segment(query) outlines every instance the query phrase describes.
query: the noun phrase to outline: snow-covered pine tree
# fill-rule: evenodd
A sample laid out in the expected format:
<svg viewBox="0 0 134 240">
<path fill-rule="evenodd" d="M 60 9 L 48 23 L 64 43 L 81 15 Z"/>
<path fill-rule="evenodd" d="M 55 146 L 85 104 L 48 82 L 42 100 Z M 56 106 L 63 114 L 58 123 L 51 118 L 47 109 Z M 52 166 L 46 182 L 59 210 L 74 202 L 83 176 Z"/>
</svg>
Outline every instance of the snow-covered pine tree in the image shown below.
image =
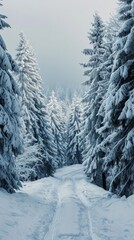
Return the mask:
<svg viewBox="0 0 134 240">
<path fill-rule="evenodd" d="M 104 51 L 104 53 L 102 57 L 102 64 L 100 65 L 101 71 L 100 73 L 101 75 L 102 80 L 100 84 L 101 84 L 101 90 L 103 97 L 106 93 L 108 88 L 109 82 L 110 77 L 111 75 L 113 64 L 115 54 L 113 49 L 116 39 L 117 32 L 119 29 L 119 25 L 114 24 L 112 20 L 110 20 L 109 23 L 105 24 L 104 34 L 102 46 Z"/>
<path fill-rule="evenodd" d="M 49 112 L 49 116 L 51 120 L 51 126 L 54 138 L 55 143 L 57 150 L 57 159 L 58 163 L 57 167 L 62 167 L 64 163 L 65 159 L 65 117 L 63 113 L 62 107 L 60 103 L 57 99 L 55 95 L 55 92 L 53 91 L 50 97 L 49 101 L 47 105 L 47 111 Z"/>
<path fill-rule="evenodd" d="M 86 49 L 82 52 L 89 57 L 89 60 L 87 64 L 81 64 L 87 69 L 84 74 L 84 75 L 88 77 L 88 80 L 83 84 L 86 84 L 88 89 L 83 100 L 84 104 L 84 111 L 83 115 L 84 122 L 82 132 L 82 139 L 85 139 L 86 143 L 84 143 L 83 149 L 84 149 L 83 153 L 83 157 L 85 169 L 85 171 L 87 175 L 90 170 L 90 166 L 92 161 L 92 155 L 94 154 L 94 150 L 98 136 L 98 134 L 96 131 L 98 120 L 98 116 L 97 114 L 103 97 L 102 90 L 102 70 L 101 66 L 103 62 L 104 50 L 103 44 L 104 32 L 104 25 L 101 19 L 98 15 L 99 14 L 95 14 L 94 17 L 94 21 L 92 25 L 92 28 L 89 33 L 89 40 L 91 47 L 90 49 Z"/>
<path fill-rule="evenodd" d="M 92 157 L 92 161 L 90 165 L 89 164 L 89 169 L 88 173 L 93 182 L 95 182 L 97 185 L 102 186 L 105 188 L 105 186 L 103 186 L 103 180 L 102 182 L 103 177 L 101 171 L 101 163 L 102 159 L 105 155 L 105 149 L 101 147 L 101 142 L 107 137 L 107 133 L 98 132 L 101 127 L 102 129 L 102 123 L 105 116 L 105 107 L 107 95 L 106 94 L 108 87 L 111 74 L 113 65 L 114 58 L 115 54 L 113 49 L 116 39 L 117 32 L 119 29 L 119 24 L 116 24 L 116 20 L 114 23 L 113 19 L 109 21 L 109 22 L 105 27 L 105 32 L 103 40 L 103 44 L 104 53 L 102 59 L 102 65 L 101 63 L 99 67 L 100 69 L 100 75 L 102 80 L 100 81 L 99 88 L 100 95 L 102 96 L 102 101 L 100 101 L 100 107 L 97 114 L 96 127 L 96 129 L 95 129 L 98 134 L 98 136 L 96 140 L 96 143 Z"/>
<path fill-rule="evenodd" d="M 67 127 L 67 160 L 66 164 L 68 165 L 77 164 L 81 164 L 82 162 L 82 150 L 80 146 L 80 139 L 81 121 L 82 105 L 81 100 L 78 96 L 74 96 L 73 100 L 72 101 L 69 117 Z"/>
<path fill-rule="evenodd" d="M 106 148 L 106 153 L 102 167 L 102 171 L 105 175 L 106 183 L 106 188 L 117 194 L 121 196 L 124 194 L 128 196 L 134 193 L 134 166 L 133 162 L 134 154 L 134 111 L 133 109 L 134 99 L 134 50 L 133 46 L 134 40 L 134 0 L 120 0 L 119 20 L 123 22 L 121 29 L 119 31 L 117 41 L 115 45 L 115 50 L 117 54 L 115 58 L 111 77 L 106 99 L 105 110 L 105 116 L 103 122 L 103 127 L 99 131 L 103 134 L 107 133 L 108 137 L 102 142 L 102 148 Z"/>
<path fill-rule="evenodd" d="M 31 54 L 31 50 L 27 40 L 26 39 L 23 32 L 20 35 L 20 40 L 19 45 L 17 49 L 16 60 L 18 64 L 19 68 L 19 73 L 17 77 L 19 87 L 21 94 L 20 100 L 21 104 L 21 109 L 22 123 L 22 134 L 24 138 L 26 143 L 26 139 L 27 137 L 28 145 L 33 145 L 36 141 L 35 135 L 37 135 L 36 132 L 38 128 L 37 125 L 37 117 L 34 110 L 35 110 L 35 104 L 34 100 L 36 97 L 36 87 L 31 77 L 31 74 L 33 74 L 33 57 L 30 59 L 29 55 Z"/>
<path fill-rule="evenodd" d="M 53 136 L 51 130 L 49 118 L 47 112 L 46 113 L 45 99 L 42 92 L 41 79 L 39 72 L 38 66 L 33 50 L 26 39 L 22 32 L 20 35 L 20 42 L 17 51 L 16 57 L 20 70 L 18 77 L 18 82 L 21 93 L 21 108 L 22 124 L 22 128 L 23 136 L 26 148 L 28 148 L 26 151 L 28 154 L 31 153 L 31 159 L 34 159 L 33 156 L 39 161 L 31 161 L 29 157 L 24 159 L 28 160 L 24 167 L 24 161 L 22 165 L 20 163 L 16 165 L 18 165 L 21 173 L 21 165 L 22 167 L 22 172 L 24 177 L 24 168 L 28 169 L 27 166 L 33 170 L 28 171 L 33 174 L 28 176 L 28 179 L 24 180 L 33 179 L 31 180 L 35 179 L 47 176 L 53 173 L 55 166 L 56 153 Z M 24 158 L 20 155 L 20 161 Z M 35 145 L 35 148 L 32 146 Z"/>
<path fill-rule="evenodd" d="M 7 51 L 6 45 L 0 35 L 0 186 L 6 189 L 10 193 L 14 192 L 14 189 L 17 189 L 20 184 L 17 176 L 15 164 L 15 157 L 21 152 L 22 148 L 22 142 L 20 138 L 19 129 L 19 118 L 20 110 L 19 105 L 16 98 L 19 92 L 15 81 L 12 75 L 12 72 L 18 72 L 18 67 L 15 62 Z M 10 26 L 5 22 L 5 16 L 0 14 L 0 29 L 3 29 Z"/>
</svg>

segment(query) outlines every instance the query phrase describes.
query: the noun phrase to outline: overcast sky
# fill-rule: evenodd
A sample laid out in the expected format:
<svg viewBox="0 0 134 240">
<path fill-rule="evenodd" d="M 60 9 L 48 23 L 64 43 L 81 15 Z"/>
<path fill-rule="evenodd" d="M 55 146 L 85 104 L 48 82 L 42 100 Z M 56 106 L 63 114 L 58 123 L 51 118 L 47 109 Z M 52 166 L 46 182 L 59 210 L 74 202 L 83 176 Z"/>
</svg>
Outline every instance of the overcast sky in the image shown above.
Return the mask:
<svg viewBox="0 0 134 240">
<path fill-rule="evenodd" d="M 6 42 L 9 51 L 15 56 L 15 50 L 19 41 L 19 34 L 22 29 L 25 33 L 35 51 L 40 68 L 42 78 L 45 84 L 52 88 L 58 86 L 73 88 L 81 83 L 83 79 L 83 70 L 79 63 L 88 60 L 82 55 L 81 51 L 88 46 L 87 32 L 89 31 L 91 22 L 93 18 L 92 17 L 96 10 L 101 15 L 104 20 L 108 20 L 110 14 L 114 13 L 117 6 L 117 0 L 11 0 L 3 0 L 3 6 L 0 11 L 8 17 L 8 22 L 12 28 L 10 29 L 5 29 L 2 33 Z"/>
</svg>

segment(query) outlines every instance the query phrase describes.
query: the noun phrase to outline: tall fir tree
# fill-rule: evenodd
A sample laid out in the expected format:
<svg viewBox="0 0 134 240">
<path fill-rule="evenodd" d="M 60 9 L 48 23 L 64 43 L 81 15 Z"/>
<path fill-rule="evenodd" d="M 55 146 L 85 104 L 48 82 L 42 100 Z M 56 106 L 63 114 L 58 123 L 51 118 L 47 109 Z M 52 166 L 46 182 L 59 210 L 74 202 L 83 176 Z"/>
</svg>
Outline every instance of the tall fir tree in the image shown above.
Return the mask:
<svg viewBox="0 0 134 240">
<path fill-rule="evenodd" d="M 119 16 L 119 20 L 123 22 L 120 31 L 119 29 L 118 37 L 116 42 L 115 47 L 116 54 L 109 86 L 105 101 L 105 116 L 103 122 L 103 127 L 99 131 L 103 134 L 107 133 L 107 138 L 101 143 L 101 147 L 106 149 L 104 158 L 102 159 L 101 168 L 102 173 L 105 175 L 105 182 L 106 188 L 115 193 L 121 196 L 125 194 L 127 196 L 131 195 L 134 191 L 134 166 L 133 162 L 134 150 L 134 113 L 133 109 L 134 95 L 134 52 L 133 48 L 134 36 L 134 0 L 120 0 Z"/>
<path fill-rule="evenodd" d="M 20 138 L 19 129 L 19 117 L 20 111 L 18 102 L 16 98 L 19 92 L 14 78 L 13 77 L 12 72 L 18 72 L 18 67 L 15 62 L 7 51 L 7 48 L 1 35 L 0 37 L 0 186 L 6 189 L 10 193 L 14 192 L 14 189 L 17 189 L 20 184 L 17 176 L 15 164 L 15 157 L 21 152 L 22 148 L 22 142 Z M 10 27 L 5 21 L 6 16 L 0 14 L 0 29 L 4 29 L 6 27 Z"/>
<path fill-rule="evenodd" d="M 19 45 L 17 49 L 16 60 L 18 64 L 19 68 L 19 73 L 17 77 L 19 87 L 21 94 L 20 98 L 21 106 L 22 126 L 22 134 L 24 139 L 26 137 L 29 145 L 32 145 L 37 142 L 35 136 L 37 135 L 36 131 L 38 131 L 37 123 L 37 119 L 34 99 L 36 99 L 36 87 L 38 87 L 38 85 L 36 86 L 33 80 L 33 76 L 34 72 L 33 73 L 34 63 L 34 59 L 32 55 L 31 57 L 31 50 L 29 44 L 24 35 L 24 33 L 20 33 L 20 40 Z M 34 79 L 35 77 L 37 75 L 34 75 Z M 25 143 L 26 143 L 26 139 L 25 139 Z"/>
<path fill-rule="evenodd" d="M 67 126 L 67 161 L 66 163 L 67 165 L 80 164 L 82 163 L 82 151 L 80 143 L 80 137 L 81 125 L 81 121 L 82 105 L 81 100 L 79 97 L 75 96 L 74 97 L 72 101 L 69 117 L 68 123 Z"/>
<path fill-rule="evenodd" d="M 102 70 L 101 66 L 104 60 L 103 59 L 105 50 L 104 49 L 103 43 L 104 33 L 104 25 L 101 19 L 98 15 L 99 14 L 95 14 L 94 17 L 94 21 L 92 24 L 92 28 L 89 33 L 89 39 L 91 47 L 90 49 L 86 49 L 84 50 L 84 54 L 88 56 L 89 60 L 87 64 L 82 64 L 82 66 L 88 69 L 84 72 L 84 75 L 88 77 L 88 80 L 83 83 L 87 85 L 87 92 L 83 100 L 84 104 L 84 108 L 83 119 L 84 120 L 82 134 L 82 139 L 86 139 L 83 147 L 83 158 L 86 174 L 88 175 L 89 168 L 90 164 L 92 161 L 92 157 L 94 153 L 94 150 L 98 136 L 96 129 L 100 120 L 97 114 L 102 100 L 103 95 L 102 92 L 102 84 L 103 80 L 102 75 Z"/>
<path fill-rule="evenodd" d="M 104 53 L 102 58 L 102 62 L 99 66 L 101 79 L 99 92 L 101 97 L 100 106 L 98 109 L 96 121 L 96 125 L 95 130 L 97 132 L 97 136 L 95 144 L 93 153 L 90 157 L 90 161 L 88 165 L 86 165 L 86 171 L 90 177 L 91 181 L 95 182 L 97 185 L 102 186 L 103 184 L 103 180 L 102 182 L 103 176 L 101 172 L 100 167 L 100 166 L 102 158 L 105 156 L 105 150 L 102 146 L 101 148 L 101 143 L 107 136 L 107 132 L 104 133 L 100 132 L 100 128 L 101 130 L 103 125 L 103 120 L 105 116 L 105 107 L 107 95 L 106 95 L 108 88 L 113 65 L 114 57 L 115 55 L 114 46 L 116 39 L 117 30 L 119 29 L 118 25 L 117 25 L 110 20 L 110 22 L 106 25 L 105 26 L 105 32 L 103 40 L 103 44 Z M 105 185 L 104 188 L 106 188 Z"/>
<path fill-rule="evenodd" d="M 65 159 L 65 118 L 63 112 L 63 110 L 61 105 L 58 101 L 55 95 L 55 92 L 53 91 L 50 97 L 49 101 L 47 105 L 47 110 L 48 110 L 51 123 L 51 126 L 54 138 L 55 143 L 57 150 L 57 159 L 58 163 L 57 167 L 62 167 L 64 163 Z"/>
<path fill-rule="evenodd" d="M 45 99 L 42 92 L 41 79 L 39 72 L 38 66 L 33 50 L 26 39 L 22 32 L 20 35 L 20 42 L 17 51 L 16 57 L 20 70 L 18 77 L 18 82 L 21 93 L 22 93 L 21 98 L 21 106 L 22 124 L 22 128 L 23 136 L 26 148 L 29 148 L 28 153 L 31 152 L 33 160 L 33 154 L 38 161 L 33 161 L 26 162 L 25 166 L 33 169 L 33 171 L 29 170 L 29 174 L 31 171 L 32 175 L 27 177 L 32 180 L 46 176 L 51 175 L 55 169 L 56 153 L 56 149 L 50 125 L 50 123 L 45 104 Z M 23 164 L 22 172 L 24 172 L 24 164 Z M 35 148 L 32 146 L 35 145 Z"/>
</svg>

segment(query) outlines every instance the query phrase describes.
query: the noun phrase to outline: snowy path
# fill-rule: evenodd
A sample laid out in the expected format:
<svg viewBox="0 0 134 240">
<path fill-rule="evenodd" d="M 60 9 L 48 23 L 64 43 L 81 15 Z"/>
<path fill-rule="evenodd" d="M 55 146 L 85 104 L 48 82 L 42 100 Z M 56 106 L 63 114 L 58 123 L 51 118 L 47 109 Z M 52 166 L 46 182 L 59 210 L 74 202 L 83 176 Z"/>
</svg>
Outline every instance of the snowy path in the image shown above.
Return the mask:
<svg viewBox="0 0 134 240">
<path fill-rule="evenodd" d="M 131 196 L 130 198 L 130 202 L 128 203 L 126 198 L 119 199 L 117 196 L 112 196 L 112 194 L 96 186 L 89 183 L 82 170 L 82 166 L 76 165 L 78 166 L 71 166 L 57 171 L 55 178 L 59 181 L 58 194 L 58 202 L 56 211 L 52 222 L 49 227 L 49 230 L 45 236 L 44 240 L 134 240 L 133 228 L 134 226 L 134 207 L 130 208 L 131 202 Z"/>
<path fill-rule="evenodd" d="M 90 184 L 83 172 L 82 166 L 78 165 L 73 165 L 75 166 L 65 167 L 57 171 L 54 177 L 45 178 L 31 183 L 25 183 L 23 189 L 14 194 L 11 195 L 0 189 L 0 240 L 69 240 L 134 240 L 134 195 L 127 199 L 124 197 L 120 199 L 115 195 L 113 195 L 106 191 L 92 184 Z"/>
<path fill-rule="evenodd" d="M 52 225 L 51 224 L 50 229 L 45 238 L 45 240 L 51 240 L 49 239 L 56 240 L 91 240 L 90 234 L 89 231 L 89 226 L 88 213 L 87 209 L 83 204 L 76 193 L 74 181 L 70 179 L 72 176 L 72 174 L 68 174 L 68 175 L 67 179 L 62 180 L 62 178 L 60 179 L 64 182 L 63 183 L 60 188 L 58 201 L 59 201 L 55 217 L 54 218 Z"/>
</svg>

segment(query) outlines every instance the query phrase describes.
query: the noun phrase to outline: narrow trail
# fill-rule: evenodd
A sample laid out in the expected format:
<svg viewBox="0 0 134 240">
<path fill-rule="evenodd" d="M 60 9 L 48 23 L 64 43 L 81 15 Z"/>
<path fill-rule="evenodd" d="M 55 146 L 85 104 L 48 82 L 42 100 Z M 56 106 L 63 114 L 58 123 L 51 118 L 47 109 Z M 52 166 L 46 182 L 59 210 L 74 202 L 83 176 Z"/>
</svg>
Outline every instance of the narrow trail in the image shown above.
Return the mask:
<svg viewBox="0 0 134 240">
<path fill-rule="evenodd" d="M 49 227 L 49 230 L 46 235 L 44 239 L 45 240 L 92 240 L 90 233 L 89 225 L 88 210 L 86 206 L 83 203 L 78 196 L 76 192 L 76 185 L 77 187 L 79 183 L 80 171 L 82 170 L 73 171 L 73 168 L 72 170 L 69 174 L 68 172 L 63 175 L 58 174 L 59 183 L 60 185 L 58 193 L 58 202 L 56 212 L 52 222 Z"/>
<path fill-rule="evenodd" d="M 4 192 L 5 191 L 0 191 L 0 201 L 1 205 L 0 212 L 1 219 L 0 224 L 0 240 L 60 240 L 134 240 L 134 195 L 128 198 L 120 198 L 90 183 L 88 178 L 84 174 L 82 165 L 74 165 L 58 169 L 53 177 L 46 178 L 33 182 L 24 183 L 23 189 L 11 195 Z"/>
</svg>

